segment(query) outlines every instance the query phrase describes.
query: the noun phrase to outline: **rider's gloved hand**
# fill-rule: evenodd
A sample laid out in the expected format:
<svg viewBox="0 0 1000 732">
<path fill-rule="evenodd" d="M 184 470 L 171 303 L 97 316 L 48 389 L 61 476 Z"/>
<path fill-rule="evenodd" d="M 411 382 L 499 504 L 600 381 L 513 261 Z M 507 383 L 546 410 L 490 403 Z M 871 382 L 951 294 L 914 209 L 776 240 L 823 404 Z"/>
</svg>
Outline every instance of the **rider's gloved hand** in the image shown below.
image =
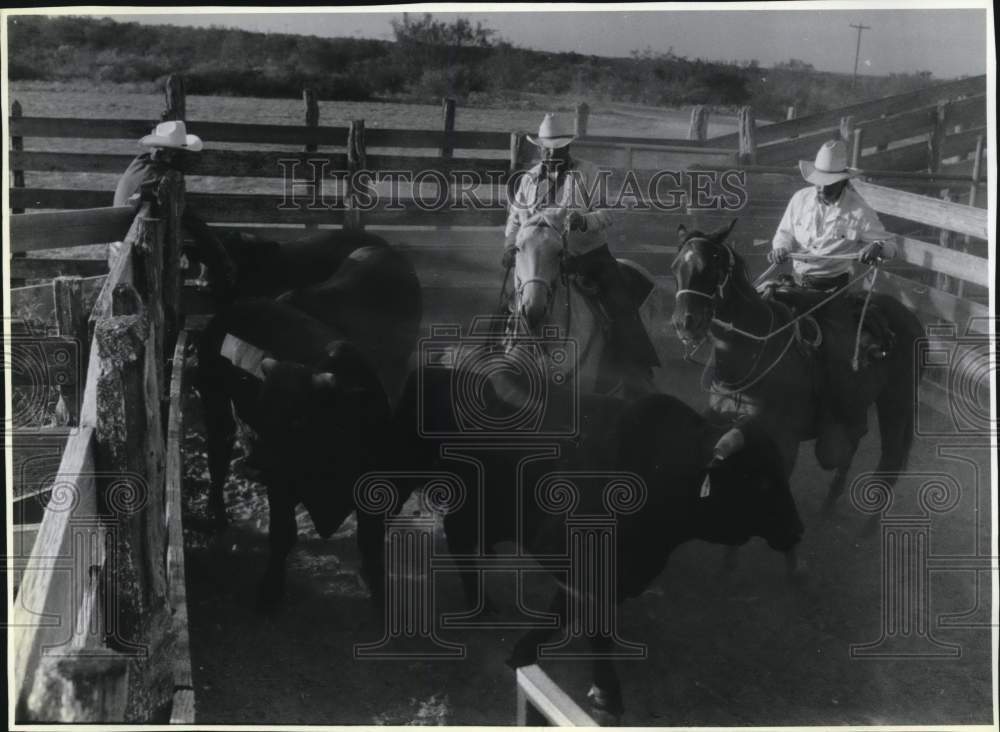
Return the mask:
<svg viewBox="0 0 1000 732">
<path fill-rule="evenodd" d="M 770 264 L 774 265 L 782 263 L 788 260 L 790 253 L 789 249 L 783 247 L 779 247 L 771 250 L 767 255 L 767 259 Z"/>
<path fill-rule="evenodd" d="M 579 211 L 570 211 L 567 218 L 567 224 L 570 231 L 586 231 L 587 227 L 587 223 L 585 217 Z"/>
<path fill-rule="evenodd" d="M 883 249 L 881 242 L 872 242 L 865 247 L 859 254 L 859 260 L 865 264 L 874 264 L 878 261 L 884 258 Z"/>
</svg>

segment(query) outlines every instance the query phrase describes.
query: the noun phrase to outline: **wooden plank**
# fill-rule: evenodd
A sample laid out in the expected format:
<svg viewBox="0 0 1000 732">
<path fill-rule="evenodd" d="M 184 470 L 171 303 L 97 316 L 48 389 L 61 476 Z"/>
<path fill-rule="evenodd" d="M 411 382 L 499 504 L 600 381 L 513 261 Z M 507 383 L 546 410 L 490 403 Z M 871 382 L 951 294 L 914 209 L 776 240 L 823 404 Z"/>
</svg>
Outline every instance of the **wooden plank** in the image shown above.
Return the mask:
<svg viewBox="0 0 1000 732">
<path fill-rule="evenodd" d="M 23 137 L 12 135 L 10 142 L 12 174 L 12 179 L 11 186 L 14 188 L 23 188 L 25 184 L 24 171 L 14 164 L 13 159 L 19 152 L 23 150 Z M 18 100 L 13 100 L 11 105 L 10 116 L 12 121 L 23 116 L 22 106 Z M 23 209 L 17 208 L 13 208 L 11 213 L 16 214 L 23 213 Z"/>
<path fill-rule="evenodd" d="M 809 133 L 819 129 L 835 127 L 843 116 L 852 115 L 858 123 L 886 115 L 897 114 L 904 110 L 931 106 L 939 100 L 953 98 L 964 95 L 980 95 L 986 92 L 986 75 L 980 76 L 939 84 L 920 90 L 876 99 L 760 127 L 757 131 L 757 143 L 762 144 Z M 736 133 L 708 139 L 708 144 L 727 147 L 736 145 L 740 136 Z"/>
<path fill-rule="evenodd" d="M 910 171 L 926 170 L 928 165 L 928 144 L 924 141 L 914 143 L 865 155 L 860 158 L 860 166 L 866 176 L 868 175 L 868 169 Z"/>
<path fill-rule="evenodd" d="M 466 171 L 473 175 L 481 176 L 483 184 L 504 185 L 509 177 L 509 161 L 504 159 L 476 158 L 437 158 L 417 156 L 385 155 L 369 154 L 367 157 L 368 169 L 380 173 L 388 171 L 399 171 L 409 173 L 414 175 L 425 171 L 433 171 L 444 174 L 448 178 L 452 178 L 455 172 Z"/>
<path fill-rule="evenodd" d="M 553 726 L 575 726 L 598 727 L 598 723 L 592 718 L 578 705 L 538 666 L 534 664 L 516 669 L 516 680 L 519 697 L 519 720 L 527 715 L 521 715 L 522 703 L 531 705 Z"/>
<path fill-rule="evenodd" d="M 150 120 L 87 119 L 35 117 L 22 117 L 11 121 L 10 134 L 26 137 L 47 137 L 93 139 L 126 139 L 137 140 L 149 132 L 151 124 Z"/>
<path fill-rule="evenodd" d="M 974 127 L 985 127 L 987 122 L 987 100 L 986 95 L 982 94 L 951 102 L 949 114 L 949 124 L 953 126 L 957 125 L 963 128 Z"/>
<path fill-rule="evenodd" d="M 86 530 L 73 527 L 79 520 L 97 517 L 97 498 L 93 451 L 94 429 L 82 428 L 69 437 L 58 472 L 57 482 L 59 486 L 45 512 L 35 543 L 35 548 L 25 567 L 22 582 L 10 618 L 10 627 L 17 629 L 11 636 L 14 660 L 12 677 L 15 685 L 15 697 L 19 709 L 27 709 L 28 696 L 44 648 L 68 647 L 72 640 L 74 622 L 85 583 L 73 580 L 80 578 L 78 562 L 86 558 L 76 551 L 77 538 Z"/>
<path fill-rule="evenodd" d="M 19 214 L 10 218 L 11 234 L 11 252 L 27 252 L 35 250 L 109 242 L 121 240 L 129 228 L 136 211 L 132 206 L 120 206 L 69 211 Z"/>
<path fill-rule="evenodd" d="M 315 209 L 310 208 L 312 198 L 300 194 L 286 202 L 284 197 L 267 194 L 186 194 L 185 206 L 206 222 L 279 223 L 294 223 L 343 224 L 345 210 L 339 196 L 327 195 L 317 200 L 321 207 Z"/>
<path fill-rule="evenodd" d="M 180 689 L 174 692 L 173 700 L 169 724 L 176 725 L 193 725 L 195 722 L 195 695 L 193 689 Z"/>
<path fill-rule="evenodd" d="M 882 146 L 890 143 L 909 138 L 928 134 L 932 129 L 936 114 L 936 107 L 926 107 L 879 119 L 875 119 L 864 123 L 860 127 L 864 132 L 865 145 L 870 146 Z"/>
<path fill-rule="evenodd" d="M 986 129 L 982 127 L 976 127 L 959 133 L 945 136 L 941 143 L 941 158 L 946 159 L 958 155 L 963 155 L 976 150 L 978 139 L 986 134 Z"/>
<path fill-rule="evenodd" d="M 88 332 L 88 312 L 84 309 L 82 293 L 82 279 L 77 277 L 71 278 L 57 277 L 52 282 L 56 324 L 59 336 L 78 343 L 80 365 L 87 357 L 86 351 L 89 345 Z M 59 385 L 60 400 L 67 424 L 71 426 L 78 425 L 80 401 L 84 379 L 79 379 L 77 383 L 63 383 Z"/>
<path fill-rule="evenodd" d="M 93 208 L 108 208 L 112 206 L 113 200 L 113 192 L 102 190 L 25 188 L 12 190 L 12 206 L 27 209 L 50 209 L 73 210 Z"/>
<path fill-rule="evenodd" d="M 852 184 L 873 209 L 881 213 L 896 216 L 937 228 L 944 228 L 960 233 L 984 239 L 988 238 L 987 211 L 961 204 L 947 202 L 913 193 L 904 192 L 856 179 Z"/>
<path fill-rule="evenodd" d="M 383 148 L 388 147 L 440 149 L 444 146 L 444 130 L 417 130 L 382 128 L 366 129 L 366 144 L 368 148 Z M 451 137 L 454 149 L 485 149 L 508 150 L 510 133 L 460 130 L 455 130 Z"/>
<path fill-rule="evenodd" d="M 74 276 L 85 277 L 98 276 L 108 271 L 107 262 L 103 260 L 81 259 L 66 259 L 17 257 L 11 259 L 10 264 L 11 277 L 27 279 L 49 279 L 62 276 Z"/>
<path fill-rule="evenodd" d="M 945 322 L 957 325 L 960 332 L 965 333 L 967 325 L 973 325 L 973 332 L 985 333 L 984 324 L 989 316 L 989 308 L 974 302 L 963 299 L 929 286 L 882 270 L 879 275 L 875 285 L 876 292 L 893 296 L 909 308 L 917 313 L 925 324 Z"/>
<path fill-rule="evenodd" d="M 164 88 L 166 106 L 161 115 L 161 119 L 165 121 L 185 120 L 186 116 L 186 99 L 184 81 L 183 76 L 178 74 L 170 74 L 165 81 Z"/>
<path fill-rule="evenodd" d="M 170 383 L 166 454 L 165 499 L 167 538 L 166 561 L 167 565 L 168 601 L 173 614 L 173 626 L 175 634 L 175 645 L 173 667 L 174 687 L 193 687 L 188 630 L 182 515 L 183 463 L 182 446 L 184 434 L 183 406 L 184 390 L 184 371 L 187 340 L 187 331 L 181 331 L 178 335 L 173 357 Z"/>
<path fill-rule="evenodd" d="M 771 165 L 803 159 L 813 159 L 823 143 L 829 140 L 838 139 L 839 135 L 837 127 L 832 127 L 810 134 L 801 136 L 791 140 L 771 143 L 757 147 L 757 163 L 761 165 Z"/>
</svg>

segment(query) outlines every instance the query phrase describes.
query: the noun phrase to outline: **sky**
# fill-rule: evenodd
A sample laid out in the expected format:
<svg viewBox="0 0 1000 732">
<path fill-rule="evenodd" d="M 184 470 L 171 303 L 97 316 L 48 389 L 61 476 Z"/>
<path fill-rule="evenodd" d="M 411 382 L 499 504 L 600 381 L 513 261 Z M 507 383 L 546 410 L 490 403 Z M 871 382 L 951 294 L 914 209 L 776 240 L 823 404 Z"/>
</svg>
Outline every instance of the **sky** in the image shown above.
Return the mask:
<svg viewBox="0 0 1000 732">
<path fill-rule="evenodd" d="M 668 51 L 691 58 L 729 61 L 756 60 L 766 67 L 795 57 L 825 71 L 852 72 L 858 33 L 850 24 L 871 26 L 862 33 L 859 74 L 882 74 L 930 70 L 937 79 L 985 73 L 988 24 L 985 9 L 955 9 L 956 2 L 944 9 L 921 8 L 921 0 L 910 0 L 904 9 L 770 9 L 722 10 L 715 8 L 703 10 L 585 11 L 432 13 L 446 21 L 460 15 L 482 23 L 519 47 L 608 56 L 627 56 L 634 50 Z M 333 37 L 392 38 L 391 19 L 401 17 L 402 8 L 395 7 L 386 12 L 333 12 L 320 8 L 307 8 L 305 12 L 258 13 L 240 12 L 193 14 L 186 7 L 183 15 L 115 15 L 120 20 L 183 25 L 219 25 L 254 30 Z M 871 7 L 876 2 L 865 2 L 862 7 Z M 410 11 L 424 12 L 419 5 Z"/>
</svg>

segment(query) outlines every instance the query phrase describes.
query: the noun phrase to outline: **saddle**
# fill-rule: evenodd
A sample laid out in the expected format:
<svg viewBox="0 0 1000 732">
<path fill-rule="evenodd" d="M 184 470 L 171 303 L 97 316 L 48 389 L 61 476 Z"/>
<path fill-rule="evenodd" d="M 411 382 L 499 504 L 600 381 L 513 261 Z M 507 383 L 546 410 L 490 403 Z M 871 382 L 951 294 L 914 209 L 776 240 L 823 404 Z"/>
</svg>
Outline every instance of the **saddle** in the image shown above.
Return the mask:
<svg viewBox="0 0 1000 732">
<path fill-rule="evenodd" d="M 845 346 L 851 351 L 846 356 L 849 360 L 853 355 L 854 338 L 863 312 L 864 318 L 858 352 L 858 369 L 864 369 L 877 361 L 884 360 L 892 351 L 895 345 L 895 336 L 884 313 L 875 301 L 870 300 L 865 310 L 865 294 L 848 292 L 841 295 L 842 305 L 831 309 L 836 300 L 812 313 L 816 318 L 805 317 L 802 327 L 803 338 L 807 345 L 831 355 L 831 344 L 835 355 L 841 356 Z M 790 275 L 785 274 L 764 286 L 763 297 L 786 305 L 796 315 L 808 311 L 830 296 L 831 292 L 807 288 L 799 286 Z M 845 340 L 845 325 L 850 327 L 850 344 L 837 342 Z M 848 317 L 848 323 L 837 322 L 837 317 Z M 822 348 L 824 341 L 829 347 Z"/>
</svg>

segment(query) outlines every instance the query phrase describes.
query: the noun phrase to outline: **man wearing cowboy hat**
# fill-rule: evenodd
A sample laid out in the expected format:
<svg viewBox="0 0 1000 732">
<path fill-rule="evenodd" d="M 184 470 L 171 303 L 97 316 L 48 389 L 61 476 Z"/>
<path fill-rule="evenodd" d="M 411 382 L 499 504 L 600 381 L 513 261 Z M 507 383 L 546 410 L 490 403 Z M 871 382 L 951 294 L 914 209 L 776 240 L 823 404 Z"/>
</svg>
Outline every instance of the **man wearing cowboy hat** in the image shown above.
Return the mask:
<svg viewBox="0 0 1000 732">
<path fill-rule="evenodd" d="M 187 133 L 184 121 L 166 121 L 158 124 L 150 134 L 140 138 L 139 144 L 150 149 L 134 158 L 117 182 L 114 198 L 114 206 L 129 205 L 130 200 L 147 184 L 155 185 L 169 170 L 181 170 L 185 153 L 202 151 L 203 143 L 198 136 Z M 221 277 L 225 283 L 233 284 L 236 276 L 235 266 L 218 239 L 207 232 L 209 228 L 189 211 L 184 211 L 184 224 L 198 243 L 198 256 L 216 277 Z M 120 250 L 121 243 L 115 242 L 109 249 L 109 266 L 113 266 Z"/>
<path fill-rule="evenodd" d="M 778 297 L 804 309 L 848 285 L 855 259 L 865 264 L 893 258 L 897 251 L 892 235 L 885 231 L 874 211 L 848 183 L 858 171 L 848 167 L 846 145 L 840 139 L 823 143 L 813 162 L 799 161 L 802 178 L 813 185 L 795 192 L 786 209 L 773 239 L 768 261 L 774 264 L 788 261 L 791 252 L 817 256 L 798 258 L 793 261 L 794 281 L 798 288 Z M 856 325 L 850 299 L 840 295 L 813 313 L 824 328 L 820 354 L 827 367 L 830 388 L 823 393 L 824 409 L 846 427 L 848 439 L 860 439 L 867 431 L 866 409 L 851 397 L 857 393 L 856 382 L 850 363 L 853 354 Z M 877 331 L 888 332 L 875 310 L 870 310 L 866 322 L 872 321 Z M 881 346 L 873 347 L 873 351 L 881 351 Z"/>
<path fill-rule="evenodd" d="M 517 190 L 509 206 L 502 263 L 505 268 L 513 267 L 516 239 L 521 227 L 542 218 L 564 222 L 567 229 L 566 239 L 573 270 L 596 283 L 603 307 L 612 321 L 612 350 L 627 357 L 629 367 L 636 367 L 646 379 L 650 374 L 649 368 L 661 365 L 638 312 L 637 305 L 606 242 L 605 230 L 612 224 L 611 212 L 601 207 L 600 177 L 596 165 L 570 156 L 570 145 L 576 136 L 571 124 L 547 113 L 541 122 L 537 137 L 526 136 L 542 152 L 542 160 L 520 177 Z"/>
</svg>

